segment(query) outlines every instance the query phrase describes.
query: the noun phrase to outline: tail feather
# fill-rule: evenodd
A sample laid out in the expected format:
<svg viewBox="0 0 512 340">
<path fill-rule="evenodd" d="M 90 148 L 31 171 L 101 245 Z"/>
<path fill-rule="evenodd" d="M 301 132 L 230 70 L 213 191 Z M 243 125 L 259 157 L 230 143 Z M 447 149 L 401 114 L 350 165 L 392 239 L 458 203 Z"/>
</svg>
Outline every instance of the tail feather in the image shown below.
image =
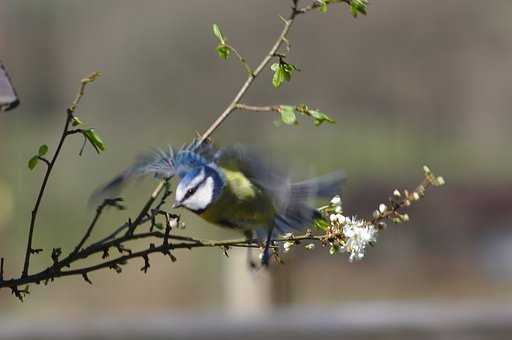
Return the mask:
<svg viewBox="0 0 512 340">
<path fill-rule="evenodd" d="M 288 228 L 279 228 L 286 229 L 286 232 L 301 230 L 312 223 L 319 213 L 316 209 L 310 206 L 318 198 L 329 198 L 337 194 L 341 194 L 342 186 L 345 179 L 342 173 L 336 172 L 320 177 L 292 184 L 290 192 L 290 197 L 285 209 L 281 213 L 287 223 Z"/>
<path fill-rule="evenodd" d="M 337 194 L 341 194 L 342 186 L 346 179 L 346 178 L 342 172 L 335 172 L 323 176 L 300 182 L 294 183 L 291 186 L 291 200 L 304 200 L 306 201 L 313 198 L 329 198 Z"/>
<path fill-rule="evenodd" d="M 346 179 L 341 172 L 337 172 L 313 179 L 297 183 L 291 184 L 288 198 L 281 209 L 277 213 L 272 222 L 272 225 L 267 227 L 256 230 L 256 234 L 261 241 L 265 241 L 265 249 L 263 257 L 268 262 L 268 252 L 269 242 L 271 239 L 290 232 L 298 232 L 309 226 L 311 226 L 315 218 L 319 217 L 320 213 L 312 206 L 313 201 L 318 198 L 329 198 L 337 194 L 341 194 L 342 185 Z"/>
</svg>

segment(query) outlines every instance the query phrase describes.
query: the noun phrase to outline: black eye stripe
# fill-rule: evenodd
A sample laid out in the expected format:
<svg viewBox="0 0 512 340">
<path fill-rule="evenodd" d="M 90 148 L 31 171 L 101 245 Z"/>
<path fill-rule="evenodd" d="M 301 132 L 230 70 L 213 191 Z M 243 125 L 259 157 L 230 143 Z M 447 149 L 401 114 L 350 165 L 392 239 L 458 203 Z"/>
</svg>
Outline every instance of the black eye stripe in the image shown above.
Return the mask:
<svg viewBox="0 0 512 340">
<path fill-rule="evenodd" d="M 187 191 L 184 197 L 183 201 L 187 200 L 190 196 L 194 194 L 199 187 L 206 181 L 208 177 L 205 176 L 196 186 L 188 190 Z"/>
</svg>

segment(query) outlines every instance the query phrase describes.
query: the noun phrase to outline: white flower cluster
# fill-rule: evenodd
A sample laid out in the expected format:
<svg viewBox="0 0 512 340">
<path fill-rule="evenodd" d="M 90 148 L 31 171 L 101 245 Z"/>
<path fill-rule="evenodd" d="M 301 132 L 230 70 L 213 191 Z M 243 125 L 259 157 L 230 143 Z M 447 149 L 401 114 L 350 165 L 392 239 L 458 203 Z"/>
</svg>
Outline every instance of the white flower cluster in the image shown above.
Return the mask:
<svg viewBox="0 0 512 340">
<path fill-rule="evenodd" d="M 370 243 L 376 242 L 377 230 L 373 225 L 369 225 L 363 220 L 358 220 L 354 217 L 351 218 L 345 218 L 345 223 L 342 230 L 346 239 L 345 244 L 340 247 L 340 251 L 345 251 L 349 253 L 349 261 L 360 260 L 364 257 L 365 250 Z"/>
<path fill-rule="evenodd" d="M 353 217 L 346 217 L 342 215 L 341 200 L 340 196 L 336 196 L 331 199 L 331 204 L 334 208 L 334 212 L 329 215 L 332 229 L 341 231 L 343 235 L 343 240 L 337 244 L 332 244 L 330 252 L 334 254 L 339 251 L 349 253 L 349 261 L 360 260 L 364 257 L 365 250 L 369 244 L 376 242 L 376 238 L 378 230 L 375 227 L 364 220 Z"/>
</svg>

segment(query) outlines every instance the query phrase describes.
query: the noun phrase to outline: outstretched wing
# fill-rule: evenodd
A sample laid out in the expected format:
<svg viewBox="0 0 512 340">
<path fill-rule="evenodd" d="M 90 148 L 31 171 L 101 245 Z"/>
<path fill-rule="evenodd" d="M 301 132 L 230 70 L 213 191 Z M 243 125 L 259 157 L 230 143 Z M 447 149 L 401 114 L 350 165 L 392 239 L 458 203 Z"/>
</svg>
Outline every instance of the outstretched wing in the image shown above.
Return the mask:
<svg viewBox="0 0 512 340">
<path fill-rule="evenodd" d="M 273 235 L 281 234 L 300 230 L 311 224 L 318 212 L 312 205 L 314 199 L 319 198 L 331 197 L 336 194 L 340 194 L 342 185 L 345 177 L 340 171 L 301 182 L 292 183 L 286 175 L 276 167 L 267 162 L 256 151 L 240 146 L 236 146 L 220 150 L 216 157 L 216 162 L 220 167 L 242 172 L 253 184 L 257 186 L 269 196 L 273 203 L 276 214 L 271 224 L 255 232 L 261 240 L 267 237 L 269 228 L 274 228 Z"/>
<path fill-rule="evenodd" d="M 191 143 L 184 146 L 177 151 L 170 147 L 165 150 L 153 150 L 152 152 L 140 155 L 137 159 L 134 164 L 122 172 L 105 185 L 96 191 L 93 195 L 92 200 L 97 201 L 102 198 L 111 197 L 118 194 L 125 185 L 132 179 L 148 176 L 152 176 L 158 178 L 171 178 L 175 176 L 182 177 L 187 172 L 193 168 L 209 163 L 213 157 L 215 150 L 210 144 L 201 144 L 195 140 Z"/>
<path fill-rule="evenodd" d="M 7 111 L 12 109 L 19 105 L 19 99 L 3 64 L 0 61 L 0 111 Z"/>
<path fill-rule="evenodd" d="M 289 178 L 276 166 L 264 158 L 260 152 L 245 146 L 239 145 L 223 148 L 216 153 L 214 160 L 217 165 L 223 168 L 234 171 L 238 171 L 242 173 L 255 185 L 268 194 L 273 201 L 275 207 L 278 208 L 284 204 L 288 199 L 291 184 Z"/>
</svg>

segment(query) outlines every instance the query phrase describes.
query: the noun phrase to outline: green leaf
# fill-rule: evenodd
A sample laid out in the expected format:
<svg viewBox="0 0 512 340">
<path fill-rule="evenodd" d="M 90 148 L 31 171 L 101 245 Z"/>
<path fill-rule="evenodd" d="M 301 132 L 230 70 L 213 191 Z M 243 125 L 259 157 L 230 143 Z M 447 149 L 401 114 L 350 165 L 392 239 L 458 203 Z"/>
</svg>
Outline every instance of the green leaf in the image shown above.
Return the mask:
<svg viewBox="0 0 512 340">
<path fill-rule="evenodd" d="M 324 1 L 322 1 L 320 5 L 320 12 L 325 13 L 328 11 L 328 6 L 326 2 Z"/>
<path fill-rule="evenodd" d="M 83 134 L 95 149 L 97 153 L 101 153 L 100 152 L 105 150 L 105 145 L 104 143 L 99 136 L 95 133 L 94 129 L 91 128 L 83 131 Z"/>
<path fill-rule="evenodd" d="M 279 88 L 284 81 L 285 79 L 285 74 L 283 70 L 279 67 L 275 72 L 273 76 L 272 83 L 275 88 Z"/>
<path fill-rule="evenodd" d="M 325 218 L 321 217 L 317 218 L 313 221 L 313 223 L 314 227 L 318 229 L 323 231 L 327 230 L 330 224 L 329 223 Z"/>
<path fill-rule="evenodd" d="M 33 157 L 29 159 L 28 163 L 28 167 L 31 171 L 32 170 L 37 166 L 39 160 L 38 155 L 34 155 Z"/>
<path fill-rule="evenodd" d="M 153 225 L 156 229 L 160 230 L 163 230 L 164 228 L 162 223 L 156 223 Z"/>
<path fill-rule="evenodd" d="M 75 127 L 79 125 L 83 124 L 83 123 L 78 117 L 74 116 L 72 119 L 72 126 Z"/>
<path fill-rule="evenodd" d="M 271 70 L 274 71 L 272 82 L 275 88 L 279 88 L 285 80 L 290 82 L 292 75 L 293 72 L 298 70 L 298 69 L 295 65 L 287 63 L 281 60 L 279 63 L 275 63 L 271 65 Z"/>
<path fill-rule="evenodd" d="M 308 110 L 309 114 L 315 121 L 315 125 L 318 126 L 325 122 L 333 124 L 335 123 L 335 120 L 331 118 L 326 114 L 322 112 L 315 110 Z"/>
<path fill-rule="evenodd" d="M 42 156 L 41 157 L 47 154 L 48 150 L 48 146 L 46 145 L 41 145 L 38 150 L 38 156 Z"/>
<path fill-rule="evenodd" d="M 281 105 L 279 109 L 280 115 L 281 113 L 281 118 L 282 122 L 288 125 L 292 125 L 297 124 L 297 120 L 295 112 L 295 108 L 292 106 Z"/>
<path fill-rule="evenodd" d="M 222 45 L 222 44 L 217 46 L 216 50 L 220 58 L 227 60 L 229 56 L 231 51 L 231 49 L 226 45 Z"/>
<path fill-rule="evenodd" d="M 364 15 L 368 14 L 367 13 L 368 0 L 351 0 L 350 3 L 351 13 L 355 18 L 360 13 Z"/>
<path fill-rule="evenodd" d="M 217 24 L 213 24 L 212 28 L 215 36 L 219 41 L 221 45 L 224 45 L 226 41 L 221 31 L 219 26 Z"/>
</svg>

